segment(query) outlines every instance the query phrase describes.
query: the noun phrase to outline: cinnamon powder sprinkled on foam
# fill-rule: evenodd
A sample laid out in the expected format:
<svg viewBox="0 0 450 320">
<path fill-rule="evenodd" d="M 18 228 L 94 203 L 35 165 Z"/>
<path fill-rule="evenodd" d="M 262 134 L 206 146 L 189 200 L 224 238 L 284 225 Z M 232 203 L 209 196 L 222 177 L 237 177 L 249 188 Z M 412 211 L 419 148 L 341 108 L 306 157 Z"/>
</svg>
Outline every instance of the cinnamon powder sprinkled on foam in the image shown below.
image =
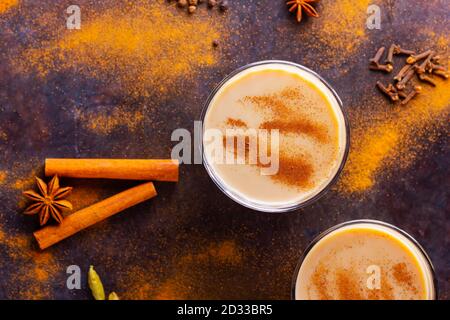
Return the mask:
<svg viewBox="0 0 450 320">
<path fill-rule="evenodd" d="M 358 282 L 352 275 L 352 270 L 339 269 L 335 271 L 336 280 L 336 284 L 338 291 L 339 295 L 339 299 L 346 300 L 361 300 L 363 297 L 361 293 L 362 291 L 360 286 Z"/>
<path fill-rule="evenodd" d="M 213 22 L 198 15 L 184 19 L 163 1 L 151 2 L 138 1 L 135 5 L 124 8 L 110 8 L 94 13 L 84 22 L 81 30 L 65 30 L 61 37 L 55 36 L 53 40 L 39 44 L 25 51 L 22 58 L 15 61 L 25 71 L 37 71 L 40 76 L 44 77 L 54 72 L 76 72 L 102 81 L 113 82 L 127 94 L 135 96 L 144 96 L 176 90 L 175 81 L 180 78 L 193 77 L 199 68 L 215 65 L 217 61 L 217 50 L 213 50 L 211 44 L 213 40 L 219 38 L 218 18 Z"/>
<path fill-rule="evenodd" d="M 312 183 L 311 180 L 314 170 L 313 166 L 306 160 L 300 156 L 294 158 L 290 156 L 282 155 L 284 153 L 280 154 L 279 167 L 279 172 L 275 175 L 271 176 L 272 179 L 287 185 L 294 186 L 302 188 L 310 187 Z"/>
<path fill-rule="evenodd" d="M 256 105 L 259 109 L 263 108 L 275 114 L 276 115 L 281 116 L 285 115 L 290 112 L 289 106 L 286 103 L 284 95 L 284 91 L 274 94 L 259 96 L 246 96 L 243 100 L 252 104 Z"/>
<path fill-rule="evenodd" d="M 312 284 L 317 292 L 318 294 L 318 299 L 323 300 L 330 300 L 331 298 L 328 291 L 327 286 L 328 288 L 328 283 L 327 281 L 329 277 L 330 269 L 326 268 L 321 262 L 317 267 L 316 269 L 311 276 Z M 313 288 L 308 288 L 309 291 Z"/>
<path fill-rule="evenodd" d="M 312 137 L 322 144 L 328 142 L 328 132 L 327 128 L 315 123 L 301 115 L 297 115 L 292 109 L 305 102 L 301 89 L 296 87 L 287 87 L 280 91 L 272 94 L 257 96 L 247 96 L 243 99 L 244 103 L 249 104 L 255 107 L 260 111 L 267 112 L 266 118 L 269 120 L 263 122 L 259 128 L 268 130 L 275 129 L 279 129 L 281 134 L 288 134 L 292 133 L 299 134 L 303 134 Z M 280 148 L 279 161 L 279 170 L 277 174 L 269 176 L 275 181 L 287 185 L 300 188 L 311 187 L 314 168 L 309 159 L 302 155 L 293 155 L 287 150 Z"/>
<path fill-rule="evenodd" d="M 311 282 L 317 295 L 319 300 L 329 300 L 333 299 L 346 300 L 362 300 L 366 299 L 375 300 L 392 300 L 395 298 L 393 285 L 389 282 L 389 273 L 382 267 L 381 281 L 381 285 L 380 289 L 370 290 L 366 288 L 364 283 L 360 283 L 360 279 L 354 276 L 357 272 L 356 270 L 340 269 L 334 270 L 327 267 L 320 263 L 311 276 Z M 418 290 L 414 286 L 412 276 L 408 271 L 405 263 L 400 263 L 393 266 L 392 270 L 392 274 L 396 282 L 402 287 L 412 291 L 417 296 Z M 330 294 L 333 286 L 335 285 L 337 297 Z M 330 282 L 332 278 L 335 282 Z M 313 290 L 311 286 L 308 290 Z"/>
<path fill-rule="evenodd" d="M 245 122 L 240 119 L 228 118 L 226 122 L 227 125 L 231 127 L 240 127 L 244 128 L 247 127 L 247 126 L 246 122 Z"/>
<path fill-rule="evenodd" d="M 266 121 L 261 124 L 259 128 L 268 130 L 275 129 L 279 129 L 281 133 L 287 133 L 304 134 L 312 137 L 316 139 L 322 143 L 326 143 L 328 138 L 327 130 L 326 128 L 307 119 L 295 119 L 291 121 L 276 119 L 277 120 Z"/>
<path fill-rule="evenodd" d="M 392 271 L 394 278 L 398 283 L 408 287 L 411 290 L 417 294 L 418 290 L 414 283 L 411 273 L 408 270 L 408 266 L 404 263 L 397 263 L 399 264 L 396 264 L 392 267 Z"/>
</svg>

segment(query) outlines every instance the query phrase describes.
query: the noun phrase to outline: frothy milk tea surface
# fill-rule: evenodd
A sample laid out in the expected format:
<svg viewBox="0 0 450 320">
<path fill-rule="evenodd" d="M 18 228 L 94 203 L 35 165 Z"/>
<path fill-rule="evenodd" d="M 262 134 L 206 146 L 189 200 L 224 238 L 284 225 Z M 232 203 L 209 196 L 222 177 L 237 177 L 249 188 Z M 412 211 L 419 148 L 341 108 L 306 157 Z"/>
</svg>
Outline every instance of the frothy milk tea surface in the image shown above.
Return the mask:
<svg viewBox="0 0 450 320">
<path fill-rule="evenodd" d="M 431 268 L 423 255 L 411 241 L 396 231 L 385 227 L 368 224 L 356 224 L 332 232 L 320 240 L 309 252 L 302 263 L 297 277 L 295 291 L 295 298 L 302 300 L 316 299 L 323 300 L 387 300 L 434 299 L 433 281 Z"/>
<path fill-rule="evenodd" d="M 228 190 L 253 202 L 264 204 L 293 204 L 305 201 L 313 197 L 322 190 L 336 174 L 343 159 L 346 146 L 346 134 L 345 121 L 338 102 L 332 92 L 316 76 L 295 66 L 272 63 L 248 68 L 229 79 L 217 92 L 208 107 L 204 120 L 204 130 L 216 129 L 221 131 L 223 135 L 224 158 L 244 160 L 239 163 L 216 163 L 209 154 L 215 153 L 210 149 L 217 146 L 217 141 L 213 142 L 204 135 L 204 144 L 206 159 L 221 182 Z M 272 164 L 261 164 L 258 157 L 252 164 L 249 160 L 249 154 L 253 150 L 257 154 L 265 151 L 272 156 L 277 150 L 278 162 L 278 169 L 276 173 L 268 174 L 262 171 Z M 240 137 L 245 140 L 245 149 L 243 153 L 236 152 L 237 141 Z M 278 130 L 278 141 L 273 140 L 273 129 Z M 267 137 L 260 135 L 264 130 L 268 133 Z"/>
</svg>

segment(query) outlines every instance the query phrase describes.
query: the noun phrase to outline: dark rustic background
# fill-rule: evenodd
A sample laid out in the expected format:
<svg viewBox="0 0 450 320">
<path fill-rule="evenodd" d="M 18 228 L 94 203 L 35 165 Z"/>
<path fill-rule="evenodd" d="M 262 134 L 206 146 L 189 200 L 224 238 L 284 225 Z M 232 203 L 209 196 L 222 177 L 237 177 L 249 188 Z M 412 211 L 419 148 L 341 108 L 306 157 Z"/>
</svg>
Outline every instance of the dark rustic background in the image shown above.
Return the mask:
<svg viewBox="0 0 450 320">
<path fill-rule="evenodd" d="M 169 137 L 175 128 L 193 129 L 193 120 L 199 119 L 203 103 L 212 89 L 226 74 L 247 63 L 268 59 L 283 59 L 303 64 L 313 69 L 330 82 L 341 97 L 347 110 L 370 116 L 371 108 L 359 102 L 373 96 L 378 109 L 391 107 L 373 90 L 375 79 L 367 70 L 367 60 L 381 44 L 399 42 L 413 47 L 442 36 L 448 40 L 450 14 L 448 1 L 376 1 L 382 9 L 382 29 L 369 31 L 354 53 L 346 54 L 341 46 L 333 50 L 317 41 L 308 33 L 315 20 L 307 19 L 299 26 L 288 12 L 283 1 L 263 1 L 231 0 L 226 17 L 202 7 L 202 18 L 225 24 L 226 32 L 218 48 L 219 62 L 213 66 L 199 69 L 198 74 L 173 84 L 181 88 L 168 96 L 130 97 L 116 92 L 101 81 L 84 77 L 74 72 L 56 72 L 43 80 L 32 73 L 18 73 L 10 62 L 18 59 L 22 48 L 45 36 L 45 30 L 36 30 L 30 21 L 46 12 L 60 12 L 63 26 L 65 8 L 74 1 L 20 1 L 19 5 L 0 15 L 0 130 L 6 134 L 0 141 L 0 169 L 7 173 L 0 186 L 0 299 L 18 298 L 91 299 L 85 276 L 89 265 L 95 265 L 108 291 L 115 290 L 124 298 L 289 299 L 294 268 L 303 250 L 317 234 L 338 223 L 354 219 L 369 218 L 392 223 L 413 235 L 425 248 L 434 263 L 439 284 L 440 298 L 448 300 L 450 292 L 450 273 L 449 168 L 448 125 L 440 129 L 442 134 L 405 170 L 394 170 L 361 196 L 348 196 L 334 190 L 308 208 L 285 214 L 271 214 L 254 212 L 231 201 L 214 185 L 201 165 L 182 165 L 179 184 L 157 183 L 159 196 L 72 237 L 40 254 L 32 239 L 32 232 L 38 227 L 35 219 L 21 215 L 24 205 L 19 189 L 32 187 L 32 174 L 41 175 L 45 157 L 63 157 L 154 158 L 169 157 L 172 144 Z M 135 130 L 119 125 L 107 134 L 96 134 L 81 126 L 74 110 L 111 110 L 123 104 L 146 110 L 142 124 Z M 126 182 L 62 180 L 64 184 L 104 197 L 134 184 Z M 83 272 L 82 290 L 68 290 L 65 285 L 67 265 L 80 265 Z M 77 1 L 81 8 L 93 11 L 116 5 L 114 1 Z M 190 19 L 186 14 L 167 4 L 180 19 Z M 323 1 L 318 8 L 329 5 L 330 1 Z"/>
</svg>

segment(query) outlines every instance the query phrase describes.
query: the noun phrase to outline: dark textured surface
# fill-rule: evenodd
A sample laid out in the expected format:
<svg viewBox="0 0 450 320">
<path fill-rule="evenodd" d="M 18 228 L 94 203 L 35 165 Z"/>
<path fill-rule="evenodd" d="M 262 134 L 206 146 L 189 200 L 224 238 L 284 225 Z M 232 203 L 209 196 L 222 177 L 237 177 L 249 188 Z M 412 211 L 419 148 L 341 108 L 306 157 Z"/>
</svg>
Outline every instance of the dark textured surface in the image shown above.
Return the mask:
<svg viewBox="0 0 450 320">
<path fill-rule="evenodd" d="M 181 283 L 174 297 L 223 299 L 242 298 L 258 298 L 289 299 L 292 275 L 299 256 L 317 234 L 338 223 L 354 219 L 369 218 L 392 223 L 410 233 L 423 245 L 435 265 L 441 299 L 450 299 L 450 261 L 449 148 L 447 138 L 448 126 L 442 129 L 442 135 L 406 170 L 396 170 L 359 198 L 345 196 L 334 190 L 310 207 L 287 214 L 268 214 L 251 211 L 231 201 L 214 185 L 201 165 L 182 166 L 178 185 L 157 183 L 159 197 L 124 212 L 49 249 L 53 265 L 50 275 L 41 281 L 33 278 L 33 258 L 28 258 L 29 252 L 38 252 L 36 245 L 30 245 L 26 252 L 9 248 L 18 236 L 28 238 L 37 227 L 34 219 L 21 215 L 20 190 L 11 188 L 12 178 L 0 187 L 0 216 L 4 237 L 14 239 L 0 242 L 0 298 L 41 298 L 80 299 L 91 298 L 83 278 L 83 290 L 68 290 L 65 285 L 67 265 L 77 264 L 85 273 L 90 264 L 95 265 L 107 287 L 118 291 L 122 296 L 131 297 L 143 281 L 149 285 L 146 297 L 154 298 L 173 281 Z M 422 40 L 421 25 L 427 22 L 429 30 L 448 37 L 449 8 L 444 1 L 395 1 L 378 2 L 384 8 L 382 30 L 368 31 L 368 37 L 355 53 L 333 65 L 319 63 L 317 57 L 329 56 L 329 49 L 316 44 L 305 32 L 314 21 L 310 19 L 299 27 L 289 15 L 282 1 L 261 1 L 233 0 L 228 16 L 229 43 L 221 48 L 221 61 L 217 66 L 201 69 L 198 76 L 183 81 L 182 89 L 168 97 L 157 96 L 126 99 L 113 93 L 99 81 L 63 72 L 43 80 L 29 74 L 17 74 L 8 62 L 22 43 L 39 36 L 21 15 L 33 9 L 31 2 L 0 17 L 0 49 L 4 55 L 0 65 L 0 128 L 9 136 L 0 142 L 0 169 L 15 174 L 17 179 L 35 170 L 39 173 L 46 157 L 104 157 L 151 158 L 168 157 L 174 143 L 170 141 L 171 132 L 177 128 L 193 129 L 193 120 L 199 119 L 203 103 L 212 89 L 227 73 L 250 62 L 268 59 L 283 59 L 303 64 L 315 70 L 335 87 L 348 110 L 360 108 L 359 101 L 366 95 L 372 95 L 374 78 L 367 78 L 367 59 L 381 43 L 396 41 L 413 43 Z M 114 109 L 125 101 L 133 108 L 145 107 L 144 121 L 137 130 L 131 131 L 120 125 L 107 135 L 98 135 L 82 127 L 74 112 L 75 107 L 90 111 L 100 107 Z M 238 263 L 215 263 L 202 260 L 202 248 L 221 243 L 233 243 L 241 257 Z M 122 190 L 133 183 L 101 182 L 93 183 L 107 195 Z M 55 8 L 52 1 L 41 1 L 39 12 L 57 10 L 64 12 L 65 0 Z M 92 182 L 64 180 L 64 184 L 82 188 Z M 92 10 L 102 7 L 95 1 L 83 1 Z M 382 107 L 389 108 L 388 103 L 379 99 Z M 32 288 L 31 292 L 24 296 L 22 291 Z M 139 284 L 133 287 L 133 276 Z M 180 19 L 188 18 L 180 12 Z"/>
</svg>

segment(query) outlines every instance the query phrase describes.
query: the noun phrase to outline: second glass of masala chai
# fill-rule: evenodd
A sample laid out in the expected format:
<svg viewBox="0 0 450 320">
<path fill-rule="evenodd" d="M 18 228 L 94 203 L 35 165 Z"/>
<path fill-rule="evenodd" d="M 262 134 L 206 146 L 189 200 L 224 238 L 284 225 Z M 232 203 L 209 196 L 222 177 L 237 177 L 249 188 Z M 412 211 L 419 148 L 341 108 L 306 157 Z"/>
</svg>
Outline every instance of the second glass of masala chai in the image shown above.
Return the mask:
<svg viewBox="0 0 450 320">
<path fill-rule="evenodd" d="M 294 275 L 292 295 L 294 299 L 303 300 L 432 300 L 437 299 L 437 288 L 433 265 L 425 251 L 415 239 L 404 231 L 392 225 L 377 220 L 353 220 L 333 227 L 318 236 L 304 252 Z"/>
<path fill-rule="evenodd" d="M 318 199 L 335 181 L 343 167 L 347 156 L 349 144 L 349 129 L 342 107 L 342 103 L 335 91 L 316 73 L 300 65 L 283 61 L 264 61 L 249 65 L 237 70 L 225 78 L 211 94 L 203 111 L 203 161 L 208 173 L 220 189 L 236 202 L 255 210 L 269 212 L 282 212 L 298 209 Z"/>
</svg>

